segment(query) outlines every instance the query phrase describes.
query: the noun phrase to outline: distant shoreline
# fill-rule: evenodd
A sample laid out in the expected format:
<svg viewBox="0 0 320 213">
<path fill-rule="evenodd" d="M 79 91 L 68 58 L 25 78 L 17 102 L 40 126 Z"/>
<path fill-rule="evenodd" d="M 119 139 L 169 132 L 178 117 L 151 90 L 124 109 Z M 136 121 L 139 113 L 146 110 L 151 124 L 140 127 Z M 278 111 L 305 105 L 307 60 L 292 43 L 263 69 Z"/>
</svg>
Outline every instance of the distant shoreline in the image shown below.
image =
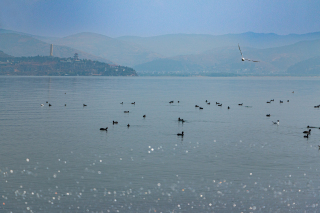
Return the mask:
<svg viewBox="0 0 320 213">
<path fill-rule="evenodd" d="M 110 78 L 119 78 L 117 77 L 124 78 L 320 78 L 320 76 L 168 76 L 170 75 L 164 76 L 149 76 L 145 75 L 141 76 L 140 75 L 132 76 L 103 76 L 91 75 L 83 76 L 85 75 L 80 76 L 72 75 L 0 75 L 0 77 L 67 77 L 65 78 L 72 77 L 79 77 L 84 78 L 82 77 L 95 78 L 105 77 Z"/>
<path fill-rule="evenodd" d="M 0 75 L 15 76 L 137 76 L 136 71 L 132 68 L 124 66 L 116 65 L 111 65 L 106 63 L 84 59 L 79 59 L 77 53 L 75 53 L 74 57 L 64 58 L 45 56 L 23 57 L 4 57 L 0 58 Z"/>
</svg>

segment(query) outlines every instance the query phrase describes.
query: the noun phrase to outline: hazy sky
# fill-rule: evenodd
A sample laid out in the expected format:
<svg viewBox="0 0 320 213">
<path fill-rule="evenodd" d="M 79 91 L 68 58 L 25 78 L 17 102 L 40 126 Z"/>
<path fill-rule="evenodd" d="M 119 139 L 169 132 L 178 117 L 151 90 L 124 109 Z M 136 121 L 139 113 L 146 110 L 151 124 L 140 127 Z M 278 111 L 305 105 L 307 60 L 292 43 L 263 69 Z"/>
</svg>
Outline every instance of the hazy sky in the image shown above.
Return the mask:
<svg viewBox="0 0 320 213">
<path fill-rule="evenodd" d="M 216 35 L 231 33 L 241 33 L 250 31 L 260 33 L 269 33 L 286 34 L 295 33 L 299 34 L 320 31 L 320 0 L 314 0 L 100 0 L 0 0 L 0 28 L 47 36 L 65 36 L 81 32 L 94 32 L 113 37 L 128 35 L 141 36 L 149 36 L 179 33 L 211 34 Z"/>
</svg>

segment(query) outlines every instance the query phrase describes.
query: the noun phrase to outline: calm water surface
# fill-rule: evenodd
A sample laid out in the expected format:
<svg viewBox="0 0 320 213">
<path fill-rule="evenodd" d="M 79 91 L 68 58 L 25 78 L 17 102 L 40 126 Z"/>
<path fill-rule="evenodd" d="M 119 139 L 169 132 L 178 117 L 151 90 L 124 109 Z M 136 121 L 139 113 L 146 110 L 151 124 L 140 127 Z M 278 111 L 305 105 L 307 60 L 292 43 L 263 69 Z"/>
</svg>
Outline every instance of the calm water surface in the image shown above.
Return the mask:
<svg viewBox="0 0 320 213">
<path fill-rule="evenodd" d="M 157 78 L 139 77 L 135 78 L 115 77 L 0 77 L 0 212 L 305 212 L 320 212 L 320 186 L 320 129 L 314 127 L 308 139 L 302 136 L 308 125 L 320 127 L 320 110 L 313 107 L 320 104 L 320 78 Z M 182 131 L 186 132 L 183 138 L 176 135 Z M 100 127 L 108 127 L 108 131 L 100 131 Z M 183 118 L 186 122 L 178 122 L 178 117 Z M 279 119 L 280 125 L 272 124 Z M 204 109 L 195 108 L 196 103 Z M 265 102 L 274 99 L 269 105 Z M 216 102 L 223 103 L 220 108 Z M 120 122 L 112 125 L 113 120 Z"/>
</svg>

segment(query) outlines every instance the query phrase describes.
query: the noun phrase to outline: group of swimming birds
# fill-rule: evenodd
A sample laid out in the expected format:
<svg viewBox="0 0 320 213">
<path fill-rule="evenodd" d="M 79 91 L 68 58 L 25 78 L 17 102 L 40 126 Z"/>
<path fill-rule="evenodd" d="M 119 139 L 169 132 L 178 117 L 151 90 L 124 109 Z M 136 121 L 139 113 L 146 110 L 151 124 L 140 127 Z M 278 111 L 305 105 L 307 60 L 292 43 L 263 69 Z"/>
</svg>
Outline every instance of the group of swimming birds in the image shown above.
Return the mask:
<svg viewBox="0 0 320 213">
<path fill-rule="evenodd" d="M 304 135 L 304 138 L 309 138 L 310 133 L 311 135 L 311 129 L 309 128 L 319 128 L 320 130 L 320 127 L 306 126 L 310 129 L 307 131 L 303 131 Z M 272 123 L 278 125 L 280 124 L 279 120 L 275 121 L 272 121 Z M 184 131 L 180 132 L 182 133 L 177 133 L 177 135 L 183 137 L 184 135 Z M 182 120 L 179 116 L 178 121 L 184 123 L 185 121 L 183 118 Z M 100 128 L 100 130 L 107 131 L 108 129 L 108 127 L 104 127 L 106 128 Z M 195 105 L 195 107 L 200 109 L 201 110 L 204 108 L 199 106 L 200 105 Z M 222 105 L 222 103 L 216 102 L 216 105 L 221 107 Z M 114 121 L 113 119 L 113 125 L 118 124 L 118 121 Z M 266 102 L 267 103 L 275 102 L 274 101 L 274 99 L 271 100 Z M 319 108 L 320 106 L 320 105 L 317 105 L 313 107 L 315 108 Z M 238 105 L 243 107 L 243 103 L 239 103 Z M 208 105 L 212 104 L 206 100 L 207 105 Z M 268 117 L 272 116 L 270 114 L 266 114 L 267 118 Z M 170 101 L 169 104 L 175 103 L 174 102 L 174 101 Z M 85 107 L 88 105 L 84 104 L 83 103 L 83 107 Z M 130 127 L 130 123 L 126 126 L 129 128 Z M 130 104 L 135 105 L 135 101 Z M 48 106 L 50 107 L 52 106 L 49 102 Z M 129 113 L 129 111 L 124 111 L 124 113 Z M 143 118 L 146 118 L 146 115 L 143 115 Z M 280 103 L 283 103 L 282 99 L 281 101 L 280 99 Z M 45 104 L 41 104 L 41 107 L 45 106 L 43 105 Z M 229 105 L 227 108 L 230 109 Z M 180 101 L 176 101 L 179 103 L 180 103 Z M 319 151 L 320 149 L 320 144 L 319 146 Z M 123 102 L 119 103 L 122 104 L 123 104 Z M 249 106 L 244 106 L 247 107 L 251 107 Z M 294 92 L 295 91 L 291 92 L 294 93 Z M 289 100 L 286 101 L 289 102 Z M 48 103 L 48 101 L 45 102 Z M 240 50 L 240 47 L 239 48 Z M 66 104 L 65 105 L 66 107 Z"/>
<path fill-rule="evenodd" d="M 177 133 L 177 136 L 179 136 L 183 137 L 184 135 L 184 131 L 180 132 L 182 133 Z M 183 118 L 182 120 L 179 116 L 178 121 L 184 123 L 185 121 Z M 108 129 L 108 127 L 104 128 L 100 128 L 100 130 L 105 131 L 109 130 Z M 204 107 L 199 107 L 199 105 L 195 105 L 195 107 L 200 109 L 201 111 L 203 108 Z M 218 106 L 222 106 L 222 104 L 218 102 L 216 102 L 217 107 Z M 114 121 L 113 119 L 113 125 L 118 124 L 118 121 Z M 173 101 L 169 101 L 169 104 L 173 104 L 175 102 Z M 207 105 L 211 105 L 209 104 L 211 103 L 206 100 Z M 240 106 L 244 105 L 243 104 L 242 102 L 241 104 L 237 104 Z M 274 123 L 277 124 L 279 124 L 279 119 L 278 121 Z M 129 111 L 124 111 L 124 113 L 129 113 Z M 129 129 L 130 125 L 130 124 L 128 124 L 127 126 Z M 130 103 L 134 105 L 135 105 L 135 102 Z M 145 116 L 147 115 L 143 115 L 143 118 L 147 117 Z M 180 101 L 176 101 L 179 103 L 180 103 Z M 119 103 L 122 104 L 123 104 L 123 102 Z M 230 109 L 229 105 L 228 108 L 229 109 Z M 245 107 L 249 107 L 251 106 L 247 106 Z"/>
<path fill-rule="evenodd" d="M 311 129 L 310 129 L 307 131 L 302 132 L 307 135 L 304 135 L 304 138 L 308 138 L 311 133 Z M 272 121 L 273 124 L 278 125 L 280 124 L 280 121 L 278 120 L 276 121 Z M 184 131 L 180 132 L 182 133 L 177 133 L 177 136 L 179 136 L 183 137 L 184 135 Z M 179 117 L 178 120 L 178 122 L 180 122 L 184 123 L 185 121 L 185 120 Z M 199 106 L 200 105 L 195 105 L 195 107 L 200 109 L 201 110 L 204 108 Z M 108 129 L 108 127 L 104 128 L 100 128 L 100 130 L 107 131 Z M 218 106 L 222 106 L 222 103 L 216 102 L 217 107 Z M 114 121 L 113 119 L 113 125 L 116 124 L 118 124 L 118 121 Z M 268 103 L 274 102 L 274 99 L 271 100 L 266 102 L 267 103 Z M 308 127 L 306 128 L 317 128 L 319 127 L 306 126 Z M 173 101 L 169 101 L 169 104 L 173 104 L 175 102 Z M 206 100 L 205 101 L 208 105 L 212 104 Z M 268 117 L 272 116 L 270 114 L 266 114 L 267 118 Z M 237 105 L 242 106 L 243 106 L 243 103 L 240 103 Z M 316 108 L 320 107 L 320 105 L 316 106 L 314 107 Z M 129 111 L 124 111 L 124 113 L 129 113 Z M 129 129 L 130 125 L 130 124 L 128 124 L 127 126 Z M 280 99 L 280 103 L 283 103 L 282 99 L 281 101 Z M 147 115 L 143 115 L 143 118 L 147 117 L 145 116 Z M 135 102 L 130 103 L 135 105 Z M 227 108 L 230 109 L 229 105 Z M 180 103 L 180 101 L 176 101 L 179 103 Z M 123 104 L 123 102 L 119 103 L 122 104 Z M 247 107 L 251 107 L 249 106 L 244 106 Z M 289 100 L 286 101 L 289 102 Z M 320 150 L 320 145 L 319 148 Z M 294 93 L 293 91 L 292 93 Z M 320 129 L 320 126 L 319 128 Z"/>
<path fill-rule="evenodd" d="M 311 133 L 311 129 L 307 130 L 309 131 L 303 131 L 304 134 L 307 134 L 303 136 L 305 137 L 303 138 L 309 138 L 309 136 Z M 279 125 L 279 120 L 275 121 L 277 122 L 272 121 L 273 124 L 275 124 Z M 307 126 L 307 128 L 319 128 L 320 130 L 320 127 L 317 127 Z M 270 102 L 274 101 L 274 98 L 273 100 L 268 101 L 265 103 L 272 103 Z M 316 105 L 318 106 L 314 106 L 314 108 L 319 108 L 320 106 L 320 105 Z M 270 117 L 270 114 L 265 115 L 268 117 Z M 282 103 L 284 102 L 280 100 L 280 103 Z M 319 145 L 319 149 L 320 151 L 320 147 Z M 294 92 L 295 91 L 291 92 L 294 93 Z M 286 101 L 289 102 L 289 100 Z"/>
</svg>

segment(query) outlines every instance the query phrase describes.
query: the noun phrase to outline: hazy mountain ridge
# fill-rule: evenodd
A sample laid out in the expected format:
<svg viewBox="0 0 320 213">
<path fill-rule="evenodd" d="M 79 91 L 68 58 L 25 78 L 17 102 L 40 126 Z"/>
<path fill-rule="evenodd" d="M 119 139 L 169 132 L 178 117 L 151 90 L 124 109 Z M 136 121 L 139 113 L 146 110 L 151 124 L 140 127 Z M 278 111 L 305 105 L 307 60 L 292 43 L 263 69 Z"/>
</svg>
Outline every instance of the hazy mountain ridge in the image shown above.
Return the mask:
<svg viewBox="0 0 320 213">
<path fill-rule="evenodd" d="M 221 72 L 243 74 L 264 75 L 273 74 L 277 74 L 281 75 L 286 74 L 290 74 L 287 69 L 298 62 L 317 56 L 320 56 L 320 38 L 319 40 L 303 41 L 294 44 L 281 47 L 262 49 L 257 49 L 245 47 L 242 47 L 242 51 L 245 58 L 255 60 L 261 61 L 258 63 L 248 61 L 242 62 L 240 53 L 237 47 L 221 47 L 206 51 L 200 54 L 185 55 L 172 57 L 161 60 L 165 63 L 168 63 L 164 60 L 174 60 L 176 64 L 184 64 L 185 66 L 184 70 L 195 72 Z M 148 72 L 160 72 L 159 67 L 164 67 L 158 64 L 160 61 L 156 60 L 156 61 L 134 66 L 137 71 Z M 167 71 L 171 72 L 178 71 L 183 71 L 183 69 L 174 69 L 178 67 L 171 66 Z"/>
<path fill-rule="evenodd" d="M 162 57 L 161 55 L 145 49 L 136 44 L 126 42 L 106 36 L 98 34 L 92 33 L 81 33 L 77 34 L 58 39 L 51 41 L 55 44 L 66 46 L 78 49 L 103 58 L 108 59 L 118 64 L 129 66 L 136 64 L 144 63 Z"/>
<path fill-rule="evenodd" d="M 26 33 L 20 32 L 9 30 L 4 29 L 0 29 L 0 34 L 15 34 L 29 36 L 44 42 L 52 44 L 51 43 L 51 41 L 59 38 L 56 37 L 50 37 L 42 36 L 34 35 Z"/>
<path fill-rule="evenodd" d="M 320 75 L 320 56 L 318 56 L 316 57 L 301 61 L 293 65 L 288 68 L 288 73 L 291 75 L 295 75 L 300 76 L 305 75 L 312 76 L 316 76 Z"/>
<path fill-rule="evenodd" d="M 50 44 L 44 42 L 29 36 L 25 35 L 10 33 L 2 33 L 0 36 L 0 49 L 7 54 L 17 57 L 26 56 L 35 56 L 39 55 L 44 56 L 48 56 L 50 52 Z M 75 53 L 79 53 L 79 58 L 83 58 L 88 59 L 100 61 L 113 64 L 112 62 L 104 58 L 98 57 L 94 55 L 72 48 L 64 46 L 54 45 L 53 51 L 53 55 L 58 57 L 65 58 L 72 57 Z"/>
<path fill-rule="evenodd" d="M 240 34 L 213 35 L 197 34 L 176 34 L 148 37 L 126 36 L 114 38 L 94 33 L 80 33 L 62 38 L 38 37 L 42 40 L 54 44 L 54 56 L 65 57 L 70 57 L 77 51 L 80 57 L 111 63 L 109 60 L 121 65 L 132 66 L 139 72 L 168 72 L 225 73 L 259 75 L 267 75 L 271 74 L 284 75 L 289 75 L 288 68 L 300 62 L 320 55 L 320 32 L 311 33 L 299 35 L 300 34 L 279 35 L 272 33 L 265 34 L 259 33 L 248 32 Z M 12 34 L 13 31 L 0 30 L 0 49 L 9 54 L 14 56 L 49 55 L 49 43 L 41 42 L 33 35 L 30 36 L 22 33 Z M 254 63 L 246 61 L 242 63 L 240 53 L 238 49 L 238 43 L 240 44 L 244 57 L 247 58 L 261 61 L 258 63 Z"/>
<path fill-rule="evenodd" d="M 0 58 L 9 58 L 14 56 L 12 56 L 7 54 L 0 50 Z"/>
<path fill-rule="evenodd" d="M 171 57 L 179 55 L 198 54 L 216 48 L 220 47 L 237 46 L 239 42 L 241 46 L 261 49 L 277 47 L 293 44 L 300 41 L 320 39 L 320 32 L 311 33 L 299 35 L 297 34 L 284 35 L 284 36 L 271 33 L 267 34 L 248 32 L 247 33 L 237 34 L 216 35 L 194 34 L 177 34 L 148 37 L 130 37 L 132 36 L 119 37 L 118 39 L 129 42 L 135 43 L 151 51 L 157 52 L 166 57 Z"/>
</svg>

